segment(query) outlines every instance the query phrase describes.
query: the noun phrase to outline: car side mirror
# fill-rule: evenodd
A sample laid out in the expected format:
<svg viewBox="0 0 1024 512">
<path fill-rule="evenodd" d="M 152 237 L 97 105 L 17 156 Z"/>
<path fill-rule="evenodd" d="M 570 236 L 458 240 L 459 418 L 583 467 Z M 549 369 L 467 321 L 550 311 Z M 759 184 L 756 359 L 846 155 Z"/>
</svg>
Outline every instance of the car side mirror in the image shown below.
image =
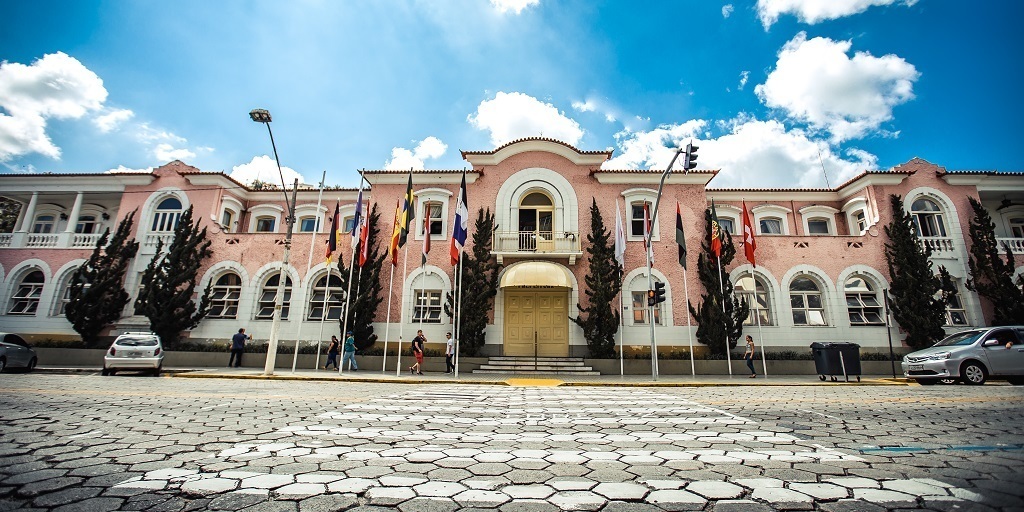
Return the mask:
<svg viewBox="0 0 1024 512">
<path fill-rule="evenodd" d="M 988 339 L 983 342 L 984 347 L 993 346 L 1004 345 L 998 341 L 999 340 L 992 339 Z"/>
</svg>

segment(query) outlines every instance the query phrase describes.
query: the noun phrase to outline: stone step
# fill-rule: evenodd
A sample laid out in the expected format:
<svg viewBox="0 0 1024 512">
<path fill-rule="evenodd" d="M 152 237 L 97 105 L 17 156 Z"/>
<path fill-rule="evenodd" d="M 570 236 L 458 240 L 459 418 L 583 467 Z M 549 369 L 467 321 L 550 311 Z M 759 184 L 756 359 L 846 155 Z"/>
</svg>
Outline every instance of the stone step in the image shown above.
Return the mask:
<svg viewBox="0 0 1024 512">
<path fill-rule="evenodd" d="M 480 365 L 479 369 L 484 370 L 507 371 L 558 371 L 568 373 L 575 373 L 593 371 L 592 367 L 566 367 L 552 366 L 540 364 L 536 366 L 532 365 L 486 365 Z"/>
<path fill-rule="evenodd" d="M 584 363 L 581 361 L 547 361 L 538 359 L 536 362 L 537 365 L 542 365 L 564 367 L 570 368 L 573 367 L 584 367 Z M 497 361 L 490 359 L 487 364 L 498 366 L 508 366 L 531 365 L 536 363 L 532 360 L 500 361 Z"/>
<path fill-rule="evenodd" d="M 584 358 L 574 357 L 562 357 L 542 356 L 538 356 L 537 360 L 554 361 L 576 361 L 583 362 Z M 493 356 L 488 358 L 493 361 L 512 360 L 534 360 L 533 356 Z"/>
<path fill-rule="evenodd" d="M 600 372 L 594 371 L 574 371 L 552 370 L 530 370 L 526 371 L 520 370 L 494 370 L 476 369 L 471 373 L 476 374 L 488 374 L 511 375 L 568 375 L 591 376 L 596 376 L 600 375 Z"/>
</svg>

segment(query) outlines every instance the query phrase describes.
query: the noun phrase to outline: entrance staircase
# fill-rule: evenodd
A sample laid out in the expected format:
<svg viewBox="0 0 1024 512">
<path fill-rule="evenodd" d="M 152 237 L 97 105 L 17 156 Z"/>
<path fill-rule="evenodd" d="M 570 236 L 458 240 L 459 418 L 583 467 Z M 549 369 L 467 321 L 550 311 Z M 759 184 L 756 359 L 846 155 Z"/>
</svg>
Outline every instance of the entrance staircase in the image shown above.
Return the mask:
<svg viewBox="0 0 1024 512">
<path fill-rule="evenodd" d="M 584 366 L 584 358 L 560 357 L 537 357 L 497 356 L 488 358 L 488 363 L 473 371 L 474 374 L 536 375 L 561 375 L 596 376 L 601 374 L 590 366 Z"/>
</svg>

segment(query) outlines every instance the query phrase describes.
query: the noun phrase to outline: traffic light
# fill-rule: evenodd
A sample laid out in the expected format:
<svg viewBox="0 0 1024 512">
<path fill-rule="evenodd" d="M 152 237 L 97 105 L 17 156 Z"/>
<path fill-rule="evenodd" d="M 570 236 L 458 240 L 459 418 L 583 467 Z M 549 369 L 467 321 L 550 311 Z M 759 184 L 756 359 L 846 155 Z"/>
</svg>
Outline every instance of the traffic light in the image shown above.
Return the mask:
<svg viewBox="0 0 1024 512">
<path fill-rule="evenodd" d="M 684 160 L 683 169 L 687 171 L 696 167 L 695 161 L 698 155 L 696 153 L 699 148 L 691 143 L 687 143 Z"/>
<path fill-rule="evenodd" d="M 665 302 L 666 296 L 665 284 L 661 282 L 654 282 L 654 290 L 650 290 L 653 292 L 653 305 L 660 303 Z"/>
<path fill-rule="evenodd" d="M 655 295 L 655 290 L 651 289 L 649 289 L 647 293 L 648 296 L 647 301 L 647 305 L 649 306 L 653 306 L 657 303 L 655 301 L 656 293 Z"/>
</svg>

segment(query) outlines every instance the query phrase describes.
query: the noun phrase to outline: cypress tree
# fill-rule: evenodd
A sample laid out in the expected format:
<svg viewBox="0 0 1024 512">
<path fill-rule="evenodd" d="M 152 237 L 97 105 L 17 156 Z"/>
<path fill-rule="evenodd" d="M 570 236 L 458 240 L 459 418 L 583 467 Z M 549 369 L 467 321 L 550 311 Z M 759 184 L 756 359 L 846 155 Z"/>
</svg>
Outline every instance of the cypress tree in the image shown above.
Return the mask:
<svg viewBox="0 0 1024 512">
<path fill-rule="evenodd" d="M 885 254 L 890 277 L 890 308 L 897 322 L 907 334 L 905 342 L 913 349 L 925 348 L 944 336 L 946 298 L 949 284 L 934 273 L 930 259 L 931 249 L 920 244 L 912 216 L 906 211 L 901 197 L 895 194 L 890 196 L 894 220 L 883 229 L 889 240 L 885 243 Z M 945 268 L 939 270 L 945 275 Z"/>
<path fill-rule="evenodd" d="M 460 355 L 476 356 L 485 343 L 485 331 L 489 315 L 493 307 L 493 300 L 498 290 L 498 272 L 501 267 L 491 255 L 492 243 L 491 235 L 494 228 L 494 217 L 489 209 L 480 208 L 477 215 L 472 236 L 472 251 L 468 254 L 463 253 L 463 268 L 460 287 L 467 291 L 461 294 L 459 321 L 458 327 Z M 453 315 L 454 296 L 448 292 L 444 309 L 450 319 Z"/>
<path fill-rule="evenodd" d="M 120 221 L 112 238 L 108 227 L 99 239 L 89 259 L 72 274 L 69 293 L 70 300 L 65 310 L 65 316 L 87 345 L 93 347 L 98 346 L 99 334 L 105 328 L 120 319 L 130 299 L 128 292 L 123 287 L 124 278 L 132 259 L 136 255 L 139 245 L 131 235 L 134 222 L 135 210 Z"/>
<path fill-rule="evenodd" d="M 721 252 L 721 267 L 710 246 L 712 219 L 710 209 L 705 212 L 705 235 L 701 243 L 702 250 L 699 255 L 697 265 L 698 275 L 704 290 L 696 309 L 692 303 L 688 304 L 692 317 L 698 324 L 696 335 L 699 342 L 709 347 L 712 354 L 722 355 L 736 346 L 736 342 L 742 334 L 743 324 L 749 313 L 749 307 L 747 303 L 736 296 L 726 268 L 736 255 L 730 232 L 722 231 L 725 237 Z M 725 346 L 728 337 L 728 347 Z"/>
<path fill-rule="evenodd" d="M 604 224 L 601 213 L 594 198 L 591 209 L 591 233 L 586 237 L 589 244 L 587 249 L 589 266 L 585 281 L 588 307 L 577 304 L 580 315 L 571 319 L 582 328 L 591 356 L 601 358 L 615 355 L 615 335 L 618 330 L 621 314 L 617 307 L 613 307 L 613 302 L 621 289 L 622 268 L 614 258 L 614 249 L 609 242 L 610 235 Z"/>
<path fill-rule="evenodd" d="M 378 225 L 381 219 L 375 202 L 369 215 L 369 231 L 367 241 L 369 249 L 367 260 L 362 268 L 356 266 L 353 273 L 352 298 L 349 305 L 349 311 L 346 312 L 348 329 L 352 331 L 356 342 L 357 349 L 361 350 L 373 346 L 379 337 L 374 332 L 373 323 L 376 318 L 376 312 L 382 301 L 381 270 L 387 254 L 379 250 L 380 229 Z M 343 289 L 348 291 L 349 269 L 345 265 L 344 258 L 338 257 L 338 263 Z M 358 266 L 358 254 L 362 246 L 357 244 L 356 261 Z M 344 323 L 346 318 L 340 318 L 339 329 Z"/>
<path fill-rule="evenodd" d="M 9 233 L 13 232 L 16 226 L 16 223 L 21 210 L 21 205 L 17 202 L 6 198 L 0 197 L 0 233 Z"/>
<path fill-rule="evenodd" d="M 994 230 L 995 226 L 988 212 L 980 202 L 973 197 L 968 197 L 974 214 L 970 223 L 969 232 L 971 243 L 969 254 L 969 267 L 972 278 L 966 281 L 967 289 L 978 292 L 981 297 L 988 300 L 993 306 L 993 314 L 990 325 L 1015 325 L 1024 324 L 1024 292 L 1014 284 L 1013 274 L 1015 269 L 1015 258 L 1009 246 L 1004 243 L 1003 247 L 1006 253 L 1005 260 L 1000 257 L 998 244 Z"/>
<path fill-rule="evenodd" d="M 173 347 L 177 344 L 181 332 L 195 327 L 206 315 L 210 309 L 211 281 L 202 294 L 198 306 L 193 299 L 199 270 L 205 260 L 212 255 L 206 228 L 199 229 L 198 222 L 193 222 L 193 209 L 191 205 L 180 217 L 174 230 L 174 236 L 164 255 L 162 239 L 158 245 L 156 253 L 142 275 L 142 284 L 135 308 L 150 320 L 150 330 L 160 336 L 165 346 Z"/>
</svg>

